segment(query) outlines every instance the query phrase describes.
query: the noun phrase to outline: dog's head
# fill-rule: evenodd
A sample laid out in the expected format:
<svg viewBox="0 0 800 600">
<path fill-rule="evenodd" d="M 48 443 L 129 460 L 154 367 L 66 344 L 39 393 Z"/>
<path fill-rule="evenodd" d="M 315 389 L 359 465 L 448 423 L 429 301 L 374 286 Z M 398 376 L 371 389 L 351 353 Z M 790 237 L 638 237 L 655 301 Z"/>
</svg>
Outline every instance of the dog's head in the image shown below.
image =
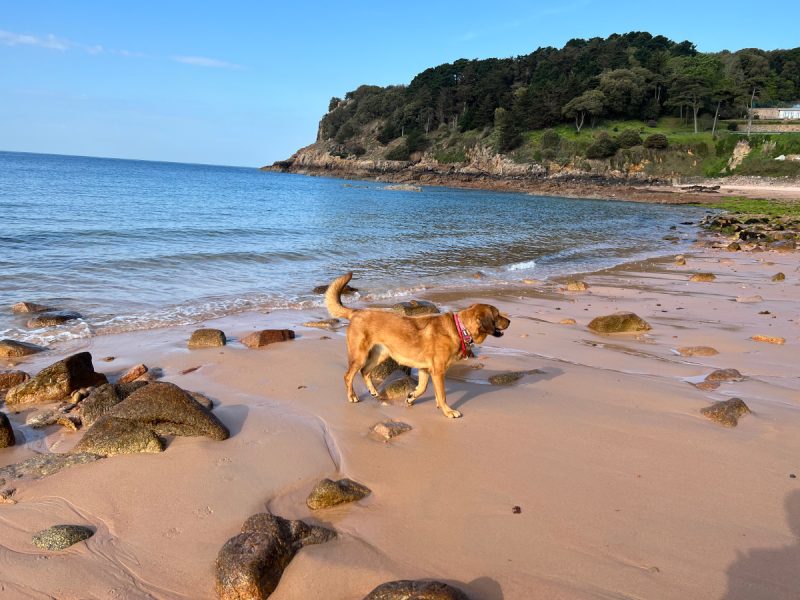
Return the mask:
<svg viewBox="0 0 800 600">
<path fill-rule="evenodd" d="M 499 310 L 494 306 L 486 304 L 474 304 L 459 314 L 475 342 L 479 344 L 483 342 L 487 336 L 501 337 L 510 324 L 510 319 L 500 314 Z"/>
</svg>

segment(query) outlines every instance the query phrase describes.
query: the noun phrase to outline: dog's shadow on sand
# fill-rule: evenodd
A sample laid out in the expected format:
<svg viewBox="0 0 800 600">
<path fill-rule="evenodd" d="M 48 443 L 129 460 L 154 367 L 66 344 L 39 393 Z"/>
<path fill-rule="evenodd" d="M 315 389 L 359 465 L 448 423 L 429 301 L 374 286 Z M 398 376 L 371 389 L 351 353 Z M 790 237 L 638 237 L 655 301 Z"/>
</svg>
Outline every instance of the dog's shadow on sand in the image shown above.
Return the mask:
<svg viewBox="0 0 800 600">
<path fill-rule="evenodd" d="M 458 380 L 464 383 L 471 384 L 464 395 L 457 399 L 453 398 L 453 402 L 448 402 L 452 408 L 458 409 L 469 402 L 476 398 L 483 397 L 489 395 L 493 392 L 505 388 L 532 385 L 536 383 L 553 379 L 564 374 L 563 370 L 559 368 L 549 368 L 546 370 L 541 370 L 537 369 L 526 373 L 517 381 L 509 385 L 493 385 L 486 381 L 481 380 L 478 384 L 474 380 L 458 378 Z M 503 372 L 497 372 L 498 375 Z M 449 398 L 453 396 L 448 395 Z"/>
</svg>

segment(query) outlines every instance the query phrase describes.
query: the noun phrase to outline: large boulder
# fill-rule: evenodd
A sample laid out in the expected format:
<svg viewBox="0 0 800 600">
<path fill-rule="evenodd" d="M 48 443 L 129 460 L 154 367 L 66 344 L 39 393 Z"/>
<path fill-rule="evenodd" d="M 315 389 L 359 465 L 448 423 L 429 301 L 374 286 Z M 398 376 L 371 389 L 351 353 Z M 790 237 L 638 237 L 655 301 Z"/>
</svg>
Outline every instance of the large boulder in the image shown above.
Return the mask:
<svg viewBox="0 0 800 600">
<path fill-rule="evenodd" d="M 0 392 L 7 390 L 29 380 L 30 376 L 26 372 L 18 370 L 7 370 L 3 371 L 0 371 Z"/>
<path fill-rule="evenodd" d="M 45 403 L 56 402 L 68 398 L 73 392 L 85 387 L 106 383 L 106 377 L 94 371 L 91 353 L 83 352 L 68 357 L 49 366 L 41 371 L 33 378 L 11 389 L 7 393 L 5 401 L 8 406 L 22 404 Z"/>
<path fill-rule="evenodd" d="M 469 600 L 468 596 L 463 592 L 447 584 L 436 581 L 425 581 L 399 580 L 382 584 L 370 592 L 363 600 Z"/>
<path fill-rule="evenodd" d="M 267 513 L 261 513 L 249 517 L 242 526 L 241 533 L 228 540 L 219 552 L 215 566 L 215 586 L 218 597 L 222 600 L 262 600 L 268 598 L 278 585 L 283 572 L 297 552 L 304 546 L 326 542 L 337 537 L 334 531 L 319 526 L 310 526 L 299 520 L 292 521 Z"/>
<path fill-rule="evenodd" d="M 44 351 L 45 348 L 33 344 L 7 339 L 2 339 L 0 342 L 0 358 L 18 358 Z"/>
<path fill-rule="evenodd" d="M 295 338 L 295 332 L 288 329 L 267 329 L 253 332 L 242 338 L 241 343 L 246 346 L 253 349 L 258 348 L 274 343 L 292 340 Z"/>
<path fill-rule="evenodd" d="M 42 531 L 38 532 L 32 536 L 32 540 L 35 545 L 40 548 L 53 551 L 65 549 L 92 536 L 95 532 L 88 527 L 75 525 L 56 525 Z"/>
<path fill-rule="evenodd" d="M 6 414 L 0 411 L 0 448 L 6 448 L 15 445 L 16 442 L 12 427 Z"/>
<path fill-rule="evenodd" d="M 194 330 L 188 342 L 188 348 L 195 349 L 213 347 L 220 347 L 226 345 L 226 338 L 225 333 L 218 329 L 204 328 L 202 329 Z"/>
<path fill-rule="evenodd" d="M 594 318 L 588 325 L 589 329 L 601 333 L 610 333 L 637 332 L 650 330 L 651 326 L 644 320 L 632 312 L 618 312 L 611 315 L 602 316 Z"/>
<path fill-rule="evenodd" d="M 165 382 L 154 382 L 141 387 L 107 411 L 106 415 L 131 420 L 149 426 L 154 432 L 160 435 L 203 436 L 218 440 L 223 440 L 229 438 L 229 431 L 213 414 L 201 406 L 190 394 L 173 384 Z"/>
<path fill-rule="evenodd" d="M 73 452 L 82 453 L 91 453 L 107 457 L 120 454 L 145 453 L 157 453 L 163 451 L 163 443 L 149 425 L 126 419 L 106 415 L 97 420 L 86 432 L 80 442 L 74 447 Z"/>
<path fill-rule="evenodd" d="M 307 498 L 307 506 L 313 510 L 331 507 L 341 504 L 353 502 L 361 499 L 370 494 L 371 490 L 367 487 L 350 479 L 343 479 L 335 481 L 326 478 L 318 482 Z"/>
<path fill-rule="evenodd" d="M 90 426 L 113 407 L 126 398 L 132 393 L 148 383 L 144 381 L 134 381 L 129 383 L 119 384 L 105 384 L 97 387 L 90 392 L 89 396 L 80 403 L 80 412 L 84 426 Z"/>
<path fill-rule="evenodd" d="M 701 413 L 708 418 L 717 422 L 726 427 L 737 427 L 739 417 L 751 413 L 749 408 L 740 398 L 733 398 L 729 400 L 717 402 L 707 407 L 701 409 Z"/>
</svg>

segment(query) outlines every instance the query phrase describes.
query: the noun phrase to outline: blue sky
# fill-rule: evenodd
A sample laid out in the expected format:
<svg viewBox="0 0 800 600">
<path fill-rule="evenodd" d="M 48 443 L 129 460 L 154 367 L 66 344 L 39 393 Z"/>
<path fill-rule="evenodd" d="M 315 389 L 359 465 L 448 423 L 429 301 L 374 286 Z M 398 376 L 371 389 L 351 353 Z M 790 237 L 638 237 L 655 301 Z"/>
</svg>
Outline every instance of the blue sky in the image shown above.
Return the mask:
<svg viewBox="0 0 800 600">
<path fill-rule="evenodd" d="M 295 150 L 314 141 L 318 122 L 332 96 L 340 96 L 364 83 L 380 85 L 406 83 L 422 69 L 461 58 L 505 57 L 528 53 L 541 46 L 562 46 L 567 40 L 640 30 L 695 42 L 702 52 L 755 47 L 770 49 L 800 46 L 796 18 L 782 18 L 739 0 L 719 3 L 575 0 L 560 3 L 532 1 L 397 2 L 276 2 L 90 1 L 0 1 L 0 150 L 54 153 L 247 166 L 257 166 L 287 157 Z"/>
</svg>

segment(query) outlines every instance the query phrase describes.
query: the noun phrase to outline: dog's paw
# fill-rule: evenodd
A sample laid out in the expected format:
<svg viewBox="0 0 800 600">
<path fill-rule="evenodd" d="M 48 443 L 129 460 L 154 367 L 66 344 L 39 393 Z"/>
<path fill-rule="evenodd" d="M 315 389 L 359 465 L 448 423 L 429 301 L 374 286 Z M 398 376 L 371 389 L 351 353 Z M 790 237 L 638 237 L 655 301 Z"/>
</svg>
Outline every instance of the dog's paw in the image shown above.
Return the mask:
<svg viewBox="0 0 800 600">
<path fill-rule="evenodd" d="M 375 392 L 370 392 L 370 395 L 374 398 L 379 398 L 380 396 L 380 395 L 377 391 Z"/>
<path fill-rule="evenodd" d="M 453 419 L 462 417 L 462 415 L 459 411 L 450 409 L 448 412 L 445 412 L 445 416 L 448 418 L 452 418 Z"/>
<path fill-rule="evenodd" d="M 406 402 L 408 406 L 413 406 L 414 403 L 416 399 L 416 395 L 415 397 L 412 392 L 411 394 L 407 395 Z"/>
<path fill-rule="evenodd" d="M 348 399 L 350 403 L 356 403 L 360 402 L 360 399 L 356 396 L 349 396 Z"/>
</svg>

